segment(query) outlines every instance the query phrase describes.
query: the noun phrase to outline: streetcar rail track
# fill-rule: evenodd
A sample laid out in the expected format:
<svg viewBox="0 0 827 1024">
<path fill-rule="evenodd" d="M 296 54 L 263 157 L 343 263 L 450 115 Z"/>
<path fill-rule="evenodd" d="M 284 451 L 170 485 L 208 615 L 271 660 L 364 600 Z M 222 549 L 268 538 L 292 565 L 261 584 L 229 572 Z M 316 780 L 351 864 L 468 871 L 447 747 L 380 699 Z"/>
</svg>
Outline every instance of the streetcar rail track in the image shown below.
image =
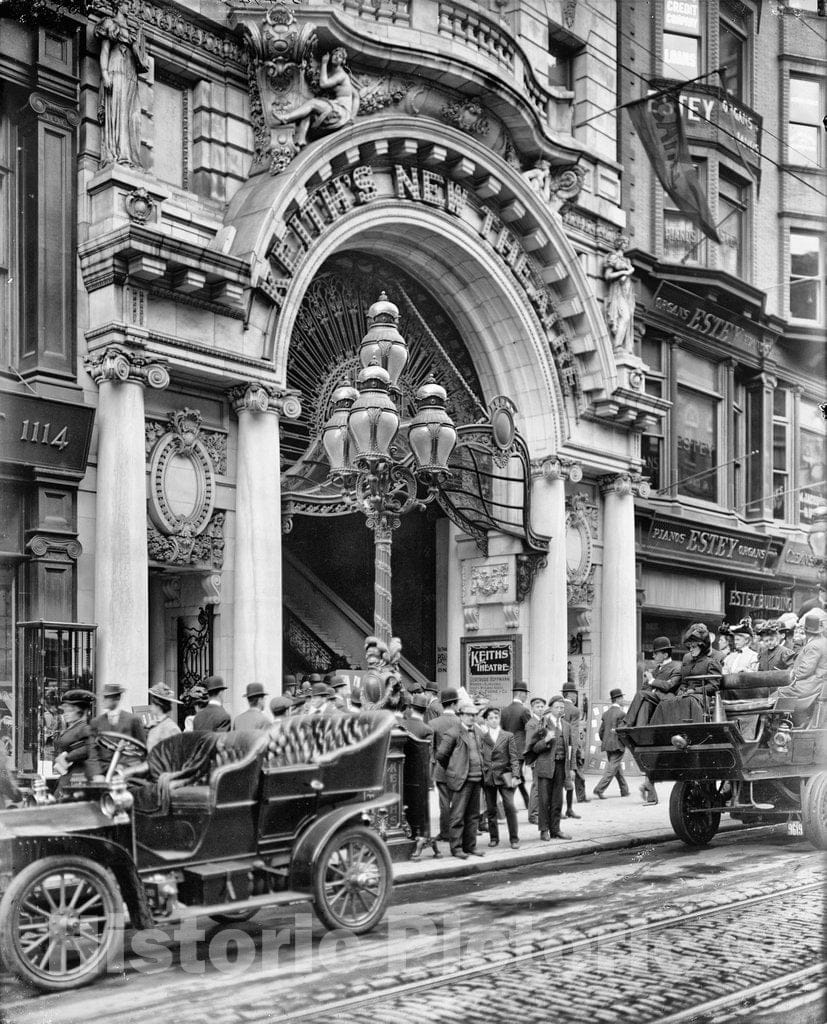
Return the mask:
<svg viewBox="0 0 827 1024">
<path fill-rule="evenodd" d="M 288 1022 L 330 1015 L 351 1008 L 456 984 L 508 967 L 557 954 L 570 954 L 600 941 L 607 942 L 629 938 L 644 932 L 652 933 L 672 927 L 677 923 L 695 920 L 724 913 L 735 908 L 742 909 L 794 895 L 823 890 L 825 883 L 821 880 L 774 889 L 769 892 L 676 914 L 668 918 L 631 924 L 620 921 L 615 927 L 608 927 L 596 933 L 562 941 L 551 938 L 538 949 L 506 956 L 496 960 L 488 960 L 482 965 L 464 967 L 430 976 L 426 979 L 400 983 L 356 995 L 314 1004 L 308 1008 L 289 1011 L 278 1020 Z M 730 995 L 723 996 L 704 1004 L 655 1020 L 652 1024 L 675 1024 L 750 997 L 778 984 L 778 978 Z M 823 964 L 802 969 L 802 976 L 823 969 Z"/>
</svg>

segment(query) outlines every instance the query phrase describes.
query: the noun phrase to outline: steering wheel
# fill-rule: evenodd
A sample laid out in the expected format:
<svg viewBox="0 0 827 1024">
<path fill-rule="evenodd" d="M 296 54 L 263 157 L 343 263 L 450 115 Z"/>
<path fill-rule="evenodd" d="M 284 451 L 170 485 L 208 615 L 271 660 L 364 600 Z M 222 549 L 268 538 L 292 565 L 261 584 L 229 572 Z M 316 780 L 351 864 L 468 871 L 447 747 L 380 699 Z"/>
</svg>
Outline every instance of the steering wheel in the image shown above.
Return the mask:
<svg viewBox="0 0 827 1024">
<path fill-rule="evenodd" d="M 144 759 L 147 754 L 147 747 L 144 742 L 136 738 L 119 733 L 118 732 L 99 732 L 96 736 L 96 740 L 103 747 L 113 752 L 119 751 L 129 757 L 139 756 Z"/>
</svg>

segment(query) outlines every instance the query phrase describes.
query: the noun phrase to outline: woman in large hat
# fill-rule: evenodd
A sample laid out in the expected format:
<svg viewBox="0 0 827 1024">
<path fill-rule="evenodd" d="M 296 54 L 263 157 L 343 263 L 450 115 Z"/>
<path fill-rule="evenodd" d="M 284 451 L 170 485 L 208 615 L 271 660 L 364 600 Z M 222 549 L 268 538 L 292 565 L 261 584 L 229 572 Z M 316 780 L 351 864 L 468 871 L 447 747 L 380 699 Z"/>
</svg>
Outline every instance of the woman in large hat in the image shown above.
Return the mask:
<svg viewBox="0 0 827 1024">
<path fill-rule="evenodd" d="M 84 689 L 72 689 L 65 692 L 60 707 L 65 729 L 56 736 L 54 743 L 55 757 L 53 767 L 55 772 L 61 776 L 56 791 L 58 795 L 65 787 L 71 770 L 84 768 L 89 752 L 89 739 L 90 733 L 89 722 L 90 712 L 95 702 L 95 694 Z"/>
<path fill-rule="evenodd" d="M 147 749 L 151 750 L 160 741 L 181 732 L 179 726 L 170 717 L 173 704 L 180 705 L 181 701 L 175 698 L 173 691 L 163 683 L 159 682 L 149 688 L 149 699 L 153 717 L 153 721 L 149 728 L 147 743 Z"/>
</svg>

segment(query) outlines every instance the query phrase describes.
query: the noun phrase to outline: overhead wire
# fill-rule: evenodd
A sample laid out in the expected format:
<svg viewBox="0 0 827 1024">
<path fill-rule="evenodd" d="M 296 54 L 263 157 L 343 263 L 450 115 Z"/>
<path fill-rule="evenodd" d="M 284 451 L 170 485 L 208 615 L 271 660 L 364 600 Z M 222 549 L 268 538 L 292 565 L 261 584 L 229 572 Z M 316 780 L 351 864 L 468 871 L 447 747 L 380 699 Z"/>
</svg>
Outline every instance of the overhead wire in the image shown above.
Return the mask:
<svg viewBox="0 0 827 1024">
<path fill-rule="evenodd" d="M 779 169 L 782 173 L 786 173 L 802 184 L 809 188 L 823 198 L 827 199 L 827 193 L 823 192 L 788 168 L 773 159 L 763 152 L 758 152 L 758 157 Z M 678 98 L 678 104 L 713 126 L 720 132 L 735 140 L 740 145 L 741 141 L 738 137 L 683 101 Z M 617 31 L 628 40 L 639 47 L 655 59 L 657 58 L 653 51 L 626 33 L 621 28 Z M 652 81 L 648 77 L 620 62 L 618 66 L 650 85 Z M 762 125 L 762 132 L 783 145 L 783 141 Z M 645 100 L 646 96 L 640 99 Z"/>
</svg>

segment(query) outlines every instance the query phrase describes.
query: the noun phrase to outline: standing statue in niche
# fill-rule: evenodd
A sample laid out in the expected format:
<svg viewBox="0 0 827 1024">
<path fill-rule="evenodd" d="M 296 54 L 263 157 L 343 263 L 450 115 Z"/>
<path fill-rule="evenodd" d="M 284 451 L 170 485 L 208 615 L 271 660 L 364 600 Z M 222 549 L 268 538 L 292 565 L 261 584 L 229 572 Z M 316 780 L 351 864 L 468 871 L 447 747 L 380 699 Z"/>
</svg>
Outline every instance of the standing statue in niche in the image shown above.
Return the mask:
<svg viewBox="0 0 827 1024">
<path fill-rule="evenodd" d="M 307 144 L 307 134 L 311 127 L 321 132 L 331 132 L 352 123 L 359 109 L 360 97 L 355 81 L 346 66 L 347 52 L 344 47 L 337 47 L 321 57 L 318 81 L 319 88 L 330 93 L 330 97 L 317 96 L 284 113 L 276 111 L 274 116 L 282 123 L 298 123 L 294 143 L 298 149 Z"/>
<path fill-rule="evenodd" d="M 608 294 L 606 302 L 606 319 L 612 334 L 613 346 L 616 351 L 633 353 L 633 331 L 634 313 L 636 302 L 631 281 L 635 269 L 625 254 L 631 241 L 625 236 L 617 235 L 614 250 L 606 256 L 603 266 L 603 277 L 608 283 Z"/>
<path fill-rule="evenodd" d="M 142 28 L 133 31 L 128 22 L 125 4 L 119 3 L 113 17 L 106 17 L 96 26 L 95 33 L 101 40 L 100 60 L 101 76 L 101 88 L 98 118 L 102 126 L 101 166 L 113 163 L 131 166 L 142 167 L 140 151 L 141 113 L 138 83 L 138 75 L 147 71 L 149 67 Z"/>
</svg>

